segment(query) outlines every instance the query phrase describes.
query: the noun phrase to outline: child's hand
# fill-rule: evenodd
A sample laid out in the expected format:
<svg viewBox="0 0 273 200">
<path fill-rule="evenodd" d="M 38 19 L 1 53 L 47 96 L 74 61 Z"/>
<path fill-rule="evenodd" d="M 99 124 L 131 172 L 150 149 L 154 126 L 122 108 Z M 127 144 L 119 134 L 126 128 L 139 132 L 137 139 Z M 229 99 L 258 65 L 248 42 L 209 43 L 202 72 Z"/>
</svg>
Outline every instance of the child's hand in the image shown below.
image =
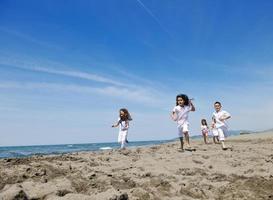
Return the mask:
<svg viewBox="0 0 273 200">
<path fill-rule="evenodd" d="M 171 113 L 171 119 L 174 121 L 178 120 L 177 119 L 177 115 L 175 113 Z"/>
<path fill-rule="evenodd" d="M 112 128 L 116 126 L 114 125 L 111 126 Z"/>
</svg>

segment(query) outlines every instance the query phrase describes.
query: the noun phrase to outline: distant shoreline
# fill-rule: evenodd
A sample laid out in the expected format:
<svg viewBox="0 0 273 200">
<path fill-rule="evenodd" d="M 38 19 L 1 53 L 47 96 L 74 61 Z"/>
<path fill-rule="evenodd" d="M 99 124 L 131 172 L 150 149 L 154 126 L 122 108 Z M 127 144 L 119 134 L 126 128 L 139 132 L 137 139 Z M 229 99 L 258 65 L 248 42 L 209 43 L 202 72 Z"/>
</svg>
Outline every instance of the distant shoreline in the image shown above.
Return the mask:
<svg viewBox="0 0 273 200">
<path fill-rule="evenodd" d="M 11 158 L 18 158 L 36 156 L 57 155 L 73 153 L 87 152 L 100 151 L 112 149 L 118 149 L 120 145 L 116 142 L 108 142 L 106 143 L 97 143 L 75 144 L 69 144 L 39 145 L 17 146 L 0 146 L 0 159 Z M 128 148 L 135 148 L 145 146 L 150 146 L 172 142 L 178 140 L 178 138 L 167 140 L 162 140 L 140 141 L 134 141 L 130 142 Z M 227 138 L 227 142 L 231 138 L 242 136 L 239 131 L 232 131 L 233 135 L 232 135 Z M 190 137 L 192 141 L 199 141 L 203 140 L 202 135 L 195 135 Z M 259 135 L 267 132 L 253 132 L 249 131 L 242 135 L 250 135 L 257 134 Z M 210 134 L 209 136 L 210 140 L 212 137 Z"/>
</svg>

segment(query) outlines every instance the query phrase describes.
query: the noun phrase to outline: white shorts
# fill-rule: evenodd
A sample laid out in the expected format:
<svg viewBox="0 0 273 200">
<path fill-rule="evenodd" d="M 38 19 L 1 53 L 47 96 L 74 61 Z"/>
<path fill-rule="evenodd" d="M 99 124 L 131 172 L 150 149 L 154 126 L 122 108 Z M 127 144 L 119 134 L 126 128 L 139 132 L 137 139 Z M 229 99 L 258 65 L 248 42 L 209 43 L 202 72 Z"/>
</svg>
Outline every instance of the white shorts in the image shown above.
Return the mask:
<svg viewBox="0 0 273 200">
<path fill-rule="evenodd" d="M 128 130 L 124 130 L 126 131 L 119 131 L 118 140 L 119 143 L 124 143 L 126 141 L 128 133 Z"/>
<path fill-rule="evenodd" d="M 224 138 L 228 136 L 228 129 L 225 127 L 220 127 L 218 128 L 217 128 L 219 136 L 219 140 L 222 141 L 224 141 L 226 139 Z"/>
<path fill-rule="evenodd" d="M 216 128 L 212 130 L 212 135 L 216 137 L 216 136 L 220 135 L 218 134 L 218 130 Z"/>
<path fill-rule="evenodd" d="M 183 137 L 185 132 L 189 132 L 189 124 L 184 124 L 182 125 L 178 125 L 178 135 L 179 137 Z"/>
</svg>

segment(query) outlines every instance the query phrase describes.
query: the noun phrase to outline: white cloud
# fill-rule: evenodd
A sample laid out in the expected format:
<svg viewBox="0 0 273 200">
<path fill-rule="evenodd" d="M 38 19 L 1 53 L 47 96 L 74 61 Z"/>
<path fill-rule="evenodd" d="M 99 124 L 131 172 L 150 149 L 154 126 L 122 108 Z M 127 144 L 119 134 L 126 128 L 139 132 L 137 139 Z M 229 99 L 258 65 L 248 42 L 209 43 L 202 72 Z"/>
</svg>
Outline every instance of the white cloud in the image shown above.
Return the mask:
<svg viewBox="0 0 273 200">
<path fill-rule="evenodd" d="M 87 94 L 97 94 L 129 100 L 135 102 L 153 104 L 160 101 L 159 100 L 159 99 L 147 90 L 145 89 L 137 89 L 133 90 L 128 88 L 112 86 L 100 87 L 95 87 L 85 86 L 73 84 L 63 84 L 40 82 L 41 83 L 33 82 L 16 82 L 12 81 L 14 82 L 0 82 L 0 89 L 6 89 L 35 90 L 43 90 L 51 92 L 69 92 Z"/>
<path fill-rule="evenodd" d="M 117 76 L 127 77 L 130 83 L 123 82 L 110 78 L 92 73 L 89 73 L 75 70 L 71 70 L 71 65 L 70 67 L 63 64 L 50 61 L 45 61 L 41 62 L 37 61 L 32 61 L 31 59 L 23 57 L 8 56 L 2 57 L 0 55 L 0 66 L 2 65 L 11 68 L 16 68 L 25 70 L 30 71 L 52 74 L 67 77 L 76 78 L 105 84 L 105 86 L 99 87 L 93 87 L 80 85 L 61 83 L 60 84 L 44 82 L 45 83 L 33 82 L 35 83 L 27 82 L 4 82 L 0 83 L 0 88 L 29 89 L 45 89 L 55 91 L 68 91 L 84 93 L 94 93 L 124 99 L 129 99 L 134 102 L 158 103 L 162 105 L 164 98 L 162 98 L 162 91 L 163 85 L 136 76 L 126 72 L 124 70 L 116 71 L 120 74 Z M 132 82 L 136 82 L 138 84 L 133 84 Z"/>
<path fill-rule="evenodd" d="M 36 63 L 27 61 L 20 61 L 19 59 L 15 59 L 7 58 L 0 57 L 0 65 L 6 65 L 10 67 L 22 69 L 31 71 L 42 72 L 52 74 L 60 75 L 77 78 L 94 81 L 98 82 L 111 84 L 120 86 L 126 84 L 121 83 L 117 81 L 106 78 L 95 74 L 89 73 L 73 70 L 60 70 L 42 66 L 43 64 Z M 51 63 L 52 67 L 57 68 L 56 64 Z"/>
</svg>

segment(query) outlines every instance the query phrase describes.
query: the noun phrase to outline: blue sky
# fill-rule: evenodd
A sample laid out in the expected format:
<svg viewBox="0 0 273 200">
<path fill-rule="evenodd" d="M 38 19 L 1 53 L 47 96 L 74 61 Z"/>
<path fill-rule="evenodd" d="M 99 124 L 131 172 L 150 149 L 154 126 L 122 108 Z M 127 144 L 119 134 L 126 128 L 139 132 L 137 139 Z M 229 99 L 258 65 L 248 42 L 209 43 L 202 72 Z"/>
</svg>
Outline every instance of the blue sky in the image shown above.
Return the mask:
<svg viewBox="0 0 273 200">
<path fill-rule="evenodd" d="M 170 120 L 170 112 L 175 105 L 175 96 L 179 93 L 184 93 L 193 98 L 197 111 L 190 114 L 190 127 L 192 136 L 200 134 L 200 122 L 202 118 L 211 119 L 214 101 L 221 101 L 224 109 L 233 114 L 229 124 L 231 129 L 239 129 L 262 130 L 272 128 L 273 108 L 273 12 L 273 4 L 272 0 L 230 1 L 198 0 L 194 1 L 178 0 L 171 1 L 151 0 L 132 0 L 52 1 L 22 1 L 16 0 L 12 1 L 0 0 L 0 145 L 20 145 L 107 142 L 116 141 L 118 130 L 110 127 L 118 117 L 118 110 L 122 107 L 128 108 L 133 118 L 129 134 L 129 140 L 149 140 L 170 139 L 176 137 L 176 123 Z"/>
</svg>

